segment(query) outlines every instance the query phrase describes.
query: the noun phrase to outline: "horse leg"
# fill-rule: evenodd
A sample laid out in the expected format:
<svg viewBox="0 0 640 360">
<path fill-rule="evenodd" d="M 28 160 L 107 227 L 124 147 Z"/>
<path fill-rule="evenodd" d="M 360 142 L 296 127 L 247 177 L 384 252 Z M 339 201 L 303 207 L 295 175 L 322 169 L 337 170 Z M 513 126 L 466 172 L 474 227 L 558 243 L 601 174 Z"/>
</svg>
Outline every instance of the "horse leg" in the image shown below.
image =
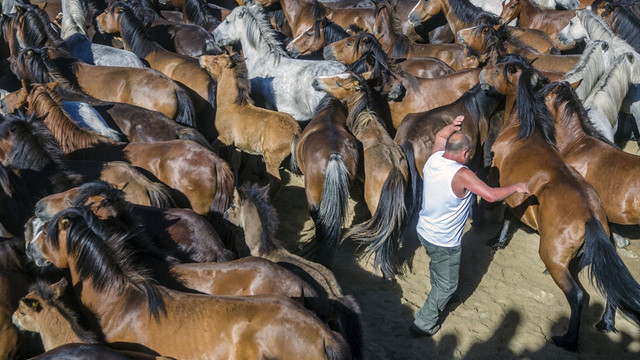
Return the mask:
<svg viewBox="0 0 640 360">
<path fill-rule="evenodd" d="M 605 311 L 602 318 L 596 325 L 596 329 L 601 332 L 617 332 L 617 329 L 615 327 L 615 319 L 616 307 L 609 301 L 607 301 Z"/>
<path fill-rule="evenodd" d="M 612 237 L 612 239 L 617 248 L 624 248 L 630 244 L 629 240 L 625 237 L 619 234 L 619 233 L 615 224 L 611 223 L 610 226 L 611 233 Z"/>
<path fill-rule="evenodd" d="M 584 292 L 573 277 L 567 265 L 554 262 L 553 257 L 559 254 L 547 254 L 550 256 L 544 256 L 542 252 L 542 248 L 545 244 L 541 244 L 541 257 L 556 284 L 563 292 L 569 304 L 571 310 L 568 330 L 563 336 L 553 336 L 552 341 L 555 345 L 570 351 L 576 351 L 578 346 L 578 337 L 580 321 L 580 316 L 583 305 Z"/>
<path fill-rule="evenodd" d="M 498 249 L 504 249 L 508 243 L 509 243 L 515 232 L 511 227 L 511 223 L 512 221 L 509 215 L 505 214 L 504 222 L 502 228 L 498 237 L 498 243 L 494 246 Z"/>
<path fill-rule="evenodd" d="M 270 187 L 270 199 L 274 200 L 273 199 L 282 187 L 282 182 L 280 174 L 280 164 L 283 159 L 279 158 L 273 159 L 273 156 L 266 153 L 263 154 L 269 181 Z"/>
</svg>

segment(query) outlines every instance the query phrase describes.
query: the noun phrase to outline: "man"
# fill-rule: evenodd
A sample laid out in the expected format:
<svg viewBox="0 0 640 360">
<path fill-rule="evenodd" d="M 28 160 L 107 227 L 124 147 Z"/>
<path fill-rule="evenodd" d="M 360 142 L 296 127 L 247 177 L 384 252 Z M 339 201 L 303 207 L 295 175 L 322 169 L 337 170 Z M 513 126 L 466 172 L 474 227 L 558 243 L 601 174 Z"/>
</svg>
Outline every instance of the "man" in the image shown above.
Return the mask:
<svg viewBox="0 0 640 360">
<path fill-rule="evenodd" d="M 465 166 L 469 159 L 472 141 L 466 134 L 459 133 L 464 117 L 459 115 L 453 123 L 440 130 L 436 135 L 431 154 L 423 169 L 424 185 L 422 204 L 417 227 L 418 237 L 430 257 L 430 276 L 431 290 L 422 308 L 416 313 L 415 320 L 409 330 L 414 337 L 433 336 L 440 328 L 439 315 L 458 286 L 462 233 L 475 194 L 490 202 L 501 201 L 515 193 L 529 193 L 528 187 L 524 182 L 504 187 L 492 188 L 487 185 Z"/>
</svg>

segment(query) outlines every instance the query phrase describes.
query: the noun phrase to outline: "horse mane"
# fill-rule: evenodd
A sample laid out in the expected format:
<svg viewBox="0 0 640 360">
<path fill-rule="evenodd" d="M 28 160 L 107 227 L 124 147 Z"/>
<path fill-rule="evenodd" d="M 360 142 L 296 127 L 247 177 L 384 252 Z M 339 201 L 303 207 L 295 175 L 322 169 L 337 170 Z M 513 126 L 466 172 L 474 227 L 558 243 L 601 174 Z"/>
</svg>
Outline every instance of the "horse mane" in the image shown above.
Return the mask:
<svg viewBox="0 0 640 360">
<path fill-rule="evenodd" d="M 342 102 L 336 98 L 330 95 L 325 95 L 327 96 L 324 96 L 316 107 L 314 111 L 314 113 L 312 119 L 316 117 L 322 112 L 331 107 L 339 107 L 343 108 L 345 113 L 347 113 L 346 108 Z"/>
<path fill-rule="evenodd" d="M 616 35 L 606 21 L 588 9 L 576 10 L 576 15 L 581 21 L 590 39 L 599 39 L 608 42 L 612 48 L 616 49 L 616 53 L 621 53 L 635 51 L 635 49 L 625 41 Z"/>
<path fill-rule="evenodd" d="M 406 55 L 411 44 L 411 40 L 405 35 L 402 29 L 402 22 L 395 8 L 395 4 L 390 4 L 385 1 L 378 3 L 374 2 L 375 6 L 375 10 L 374 17 L 377 17 L 382 10 L 387 9 L 391 23 L 390 31 L 394 34 L 395 38 L 393 42 L 392 57 L 402 57 Z"/>
<path fill-rule="evenodd" d="M 231 69 L 235 77 L 237 90 L 238 92 L 234 101 L 235 104 L 242 106 L 249 104 L 254 105 L 253 101 L 250 96 L 251 88 L 251 83 L 248 77 L 248 70 L 244 61 L 240 53 L 233 53 L 230 57 L 231 65 L 232 63 Z"/>
<path fill-rule="evenodd" d="M 92 147 L 97 144 L 106 143 L 113 143 L 111 140 L 97 133 L 81 128 L 71 119 L 62 106 L 62 100 L 60 96 L 45 85 L 41 84 L 33 84 L 29 95 L 31 110 L 47 119 L 45 123 L 53 136 L 59 143 L 62 147 L 63 151 L 70 152 L 82 148 Z"/>
<path fill-rule="evenodd" d="M 50 284 L 42 280 L 38 280 L 29 287 L 29 293 L 36 293 L 49 306 L 55 308 L 70 325 L 75 335 L 80 339 L 82 343 L 91 344 L 98 344 L 101 340 L 94 332 L 86 330 L 80 325 L 78 313 L 71 308 L 55 295 Z"/>
<path fill-rule="evenodd" d="M 634 14 L 621 4 L 608 2 L 605 7 L 605 11 L 602 15 L 603 19 L 607 13 L 611 13 L 611 19 L 609 24 L 611 28 L 620 38 L 624 40 L 637 51 L 640 52 L 640 37 L 638 37 L 638 32 L 640 29 L 640 19 Z"/>
<path fill-rule="evenodd" d="M 580 123 L 581 127 L 587 135 L 595 138 L 617 148 L 618 147 L 604 136 L 594 127 L 581 101 L 574 90 L 571 86 L 570 83 L 566 81 L 554 82 L 546 85 L 542 88 L 539 91 L 540 96 L 544 98 L 546 96 L 555 88 L 557 88 L 556 95 L 553 106 L 557 109 L 562 109 L 560 115 L 564 119 L 571 119 L 575 113 Z M 565 126 L 565 124 L 561 124 L 558 126 Z"/>
<path fill-rule="evenodd" d="M 75 264 L 75 269 L 81 281 L 90 279 L 95 289 L 99 292 L 112 290 L 121 293 L 130 285 L 144 293 L 147 298 L 149 310 L 156 320 L 159 320 L 160 312 L 166 313 L 165 305 L 159 290 L 144 268 L 133 262 L 133 253 L 127 240 L 137 234 L 121 233 L 111 228 L 88 209 L 84 207 L 72 207 L 59 212 L 53 217 L 48 226 L 48 240 L 56 250 L 60 248 L 58 240 L 59 223 L 63 218 L 69 220 L 66 239 L 66 247 L 69 254 L 73 254 L 78 260 Z"/>
<path fill-rule="evenodd" d="M 54 174 L 50 179 L 55 188 L 60 190 L 65 190 L 71 187 L 74 181 L 74 175 L 67 171 L 62 159 L 63 155 L 59 145 L 47 127 L 40 121 L 35 120 L 33 115 L 26 117 L 19 115 L 10 115 L 0 125 L 0 138 L 6 137 L 11 133 L 15 140 L 10 152 L 6 154 L 10 159 L 10 165 L 14 168 L 22 170 L 31 170 L 36 172 L 49 171 L 53 170 Z M 27 176 L 27 172 L 21 171 L 21 176 Z M 31 176 L 39 176 L 35 174 Z"/>
<path fill-rule="evenodd" d="M 207 28 L 216 26 L 215 21 L 207 17 L 207 13 L 204 2 L 199 0 L 185 0 L 183 10 L 185 16 L 191 23 Z"/>
<path fill-rule="evenodd" d="M 488 90 L 483 90 L 481 84 L 477 84 L 468 90 L 457 100 L 453 103 L 460 103 L 464 109 L 466 109 L 471 115 L 472 119 L 488 118 L 485 115 L 486 109 L 492 107 L 491 102 L 500 99 L 501 101 L 504 97 L 496 91 L 492 89 Z"/>
<path fill-rule="evenodd" d="M 451 8 L 455 15 L 463 21 L 470 24 L 475 25 L 480 23 L 484 23 L 497 24 L 498 20 L 496 16 L 487 12 L 481 8 L 473 4 L 468 0 L 445 0 L 448 1 Z"/>
<path fill-rule="evenodd" d="M 265 13 L 260 5 L 256 4 L 243 7 L 238 14 L 239 17 L 242 14 L 248 15 L 246 23 L 246 32 L 249 34 L 248 39 L 250 45 L 256 48 L 258 47 L 259 43 L 266 45 L 272 54 L 278 59 L 282 57 L 289 58 L 288 53 L 283 49 L 282 45 L 278 39 L 276 32 L 269 23 Z"/>
<path fill-rule="evenodd" d="M 317 0 L 313 0 L 312 7 L 312 15 L 314 20 L 319 19 L 326 17 L 327 13 L 327 7 L 319 1 Z"/>
<path fill-rule="evenodd" d="M 84 28 L 85 20 L 85 11 L 83 7 L 83 2 L 80 0 L 67 0 L 63 5 L 63 16 L 61 26 L 61 36 L 65 39 L 76 33 L 86 36 L 86 32 Z"/>
<path fill-rule="evenodd" d="M 389 64 L 389 58 L 379 42 L 375 36 L 369 33 L 362 33 L 356 36 L 354 44 L 354 52 L 357 52 L 360 48 L 360 44 L 365 44 L 364 50 L 361 54 L 360 58 L 349 67 L 349 70 L 356 73 L 361 73 L 369 70 L 368 66 L 372 66 L 371 70 L 374 78 L 379 78 L 385 69 L 395 74 L 402 72 L 399 65 Z M 414 90 L 418 88 L 417 81 L 412 83 Z M 373 63 L 371 63 L 371 59 L 373 59 Z"/>
<path fill-rule="evenodd" d="M 20 79 L 28 80 L 32 83 L 39 83 L 58 82 L 63 86 L 78 91 L 80 90 L 73 71 L 76 60 L 69 53 L 62 49 L 58 48 L 56 50 L 61 56 L 61 58 L 57 58 L 55 62 L 51 60 L 48 54 L 49 48 L 40 48 L 36 49 L 30 48 L 21 50 L 12 68 L 15 75 Z M 61 69 L 61 65 L 66 69 Z"/>
<path fill-rule="evenodd" d="M 122 11 L 119 15 L 120 31 L 123 39 L 128 45 L 131 51 L 141 58 L 145 58 L 148 54 L 156 51 L 160 51 L 163 49 L 159 44 L 154 41 L 148 33 L 146 28 L 142 21 L 137 16 L 133 6 L 125 2 L 118 1 L 111 5 L 111 15 L 115 17 L 114 13 L 119 7 Z"/>
<path fill-rule="evenodd" d="M 356 138 L 360 137 L 361 132 L 368 128 L 372 125 L 377 129 L 382 132 L 387 133 L 386 127 L 378 113 L 368 108 L 366 108 L 359 112 L 355 117 L 350 123 L 348 122 L 350 125 L 349 129 Z"/>
<path fill-rule="evenodd" d="M 591 92 L 584 101 L 584 107 L 589 108 L 596 107 L 606 115 L 608 119 L 616 119 L 618 115 L 619 107 L 628 91 L 628 81 L 620 81 L 621 76 L 628 76 L 627 69 L 624 65 L 627 63 L 627 55 L 634 56 L 629 53 L 618 56 L 605 72 L 594 86 Z"/>
<path fill-rule="evenodd" d="M 585 49 L 579 60 L 570 71 L 565 74 L 564 79 L 570 83 L 572 83 L 582 79 L 582 82 L 578 89 L 580 93 L 580 97 L 583 101 L 587 96 L 595 84 L 602 75 L 604 71 L 604 57 L 600 55 L 604 53 L 598 50 L 600 48 L 605 52 L 609 51 L 609 44 L 600 40 L 593 40 L 588 42 L 587 40 Z"/>
<path fill-rule="evenodd" d="M 374 106 L 374 100 L 373 95 L 370 88 L 367 84 L 366 80 L 359 75 L 353 72 L 348 72 L 349 76 L 353 77 L 360 83 L 363 90 L 357 93 L 355 97 L 355 104 L 353 108 L 349 110 L 347 119 L 347 123 L 350 128 L 354 126 L 356 121 L 359 117 L 360 113 L 366 110 L 372 111 Z"/>
<path fill-rule="evenodd" d="M 55 46 L 60 46 L 65 44 L 56 28 L 53 27 L 47 14 L 37 6 L 29 4 L 21 5 L 24 10 L 21 16 L 17 13 L 12 15 L 12 19 L 17 22 L 17 25 L 21 27 L 24 38 L 24 44 L 29 47 L 41 47 L 46 45 L 47 41 L 51 41 L 51 44 Z"/>
<path fill-rule="evenodd" d="M 280 241 L 276 239 L 275 234 L 279 224 L 278 216 L 276 210 L 269 202 L 268 198 L 262 189 L 256 184 L 245 184 L 239 189 L 241 195 L 244 199 L 244 201 L 250 200 L 256 208 L 262 225 L 262 231 L 260 237 L 259 253 L 269 253 L 283 247 Z"/>
<path fill-rule="evenodd" d="M 555 147 L 555 133 L 551 116 L 543 100 L 536 96 L 536 92 L 545 82 L 546 78 L 525 59 L 517 55 L 508 55 L 500 60 L 497 64 L 505 64 L 503 71 L 504 79 L 508 78 L 507 72 L 512 71 L 516 68 L 521 71 L 517 86 L 517 93 L 515 103 L 520 123 L 520 128 L 518 139 L 527 139 L 537 127 L 545 141 Z"/>
<path fill-rule="evenodd" d="M 150 0 L 137 0 L 133 1 L 129 0 L 132 5 L 133 5 L 145 26 L 148 26 L 154 21 L 161 19 L 160 15 L 154 7 Z"/>
<path fill-rule="evenodd" d="M 348 32 L 339 25 L 329 19 L 325 17 L 326 18 L 314 20 L 314 33 L 317 38 L 320 34 L 321 30 L 326 43 L 329 44 L 341 40 L 350 36 Z"/>
</svg>

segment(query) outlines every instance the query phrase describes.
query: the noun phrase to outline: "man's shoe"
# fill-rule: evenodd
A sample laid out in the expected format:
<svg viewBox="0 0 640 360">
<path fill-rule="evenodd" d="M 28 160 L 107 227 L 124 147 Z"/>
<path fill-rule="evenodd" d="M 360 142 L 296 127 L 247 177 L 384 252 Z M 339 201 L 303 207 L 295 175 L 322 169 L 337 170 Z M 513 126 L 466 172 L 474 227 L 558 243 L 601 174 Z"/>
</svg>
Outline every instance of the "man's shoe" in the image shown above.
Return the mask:
<svg viewBox="0 0 640 360">
<path fill-rule="evenodd" d="M 425 331 L 419 328 L 414 324 L 412 324 L 409 329 L 409 331 L 413 337 L 419 338 L 420 337 L 431 337 L 436 334 L 439 330 L 441 326 L 440 324 L 437 324 L 430 329 L 429 331 Z"/>
</svg>

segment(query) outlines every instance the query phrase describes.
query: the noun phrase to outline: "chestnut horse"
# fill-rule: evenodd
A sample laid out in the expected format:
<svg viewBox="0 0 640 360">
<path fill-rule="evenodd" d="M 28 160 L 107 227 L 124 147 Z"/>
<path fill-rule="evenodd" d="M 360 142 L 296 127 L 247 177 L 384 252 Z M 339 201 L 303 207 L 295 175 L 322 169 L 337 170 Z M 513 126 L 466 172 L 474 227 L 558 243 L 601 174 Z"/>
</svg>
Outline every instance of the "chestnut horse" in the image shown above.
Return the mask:
<svg viewBox="0 0 640 360">
<path fill-rule="evenodd" d="M 289 252 L 274 236 L 278 226 L 278 216 L 274 208 L 268 201 L 268 187 L 260 188 L 256 185 L 245 184 L 235 193 L 233 204 L 225 213 L 225 218 L 234 224 L 242 228 L 244 232 L 244 244 L 249 248 L 251 255 L 261 257 L 275 262 L 292 271 L 314 287 L 318 294 L 320 302 L 326 302 L 329 307 L 317 313 L 321 319 L 328 323 L 332 329 L 339 331 L 350 345 L 352 354 L 354 359 L 362 359 L 363 344 L 359 305 L 352 296 L 343 294 L 340 286 L 332 271 L 320 264 L 303 258 Z"/>
<path fill-rule="evenodd" d="M 312 25 L 305 29 L 300 35 L 296 37 L 288 43 L 286 49 L 292 57 L 296 58 L 301 55 L 309 55 L 321 50 L 327 45 L 339 40 L 349 37 L 350 35 L 346 30 L 326 17 L 323 17 L 315 20 Z"/>
<path fill-rule="evenodd" d="M 408 15 L 408 20 L 412 25 L 416 26 L 425 21 L 442 12 L 447 20 L 453 34 L 456 34 L 459 30 L 481 24 L 496 24 L 499 18 L 494 14 L 488 12 L 473 4 L 468 0 L 420 0 Z"/>
<path fill-rule="evenodd" d="M 349 112 L 347 119 L 347 127 L 362 144 L 364 167 L 364 198 L 371 215 L 370 219 L 349 229 L 344 238 L 350 238 L 364 245 L 363 255 L 368 256 L 374 254 L 374 270 L 380 268 L 385 279 L 393 279 L 399 270 L 394 263 L 399 243 L 398 239 L 406 223 L 407 213 L 412 213 L 413 209 L 407 208 L 405 204 L 405 194 L 409 180 L 409 172 L 406 158 L 399 145 L 393 142 L 375 109 L 373 96 L 364 78 L 352 72 L 339 75 L 317 78 L 314 86 L 345 103 Z M 409 193 L 408 198 L 414 196 Z"/>
<path fill-rule="evenodd" d="M 93 213 L 83 208 L 70 208 L 57 214 L 49 223 L 47 239 L 41 236 L 28 245 L 38 249 L 42 255 L 56 267 L 69 269 L 71 281 L 77 298 L 82 304 L 84 314 L 94 329 L 101 331 L 106 342 L 118 342 L 136 348 L 142 346 L 154 352 L 181 359 L 207 358 L 212 359 L 282 358 L 292 357 L 311 359 L 350 359 L 349 348 L 340 335 L 330 330 L 312 314 L 291 300 L 283 297 L 232 297 L 189 294 L 175 291 L 156 285 L 131 260 L 128 246 L 122 237 L 114 237 L 96 226 Z M 121 326 L 123 317 L 128 320 L 128 327 Z M 110 249 L 100 244 L 109 242 Z"/>
<path fill-rule="evenodd" d="M 73 58 L 62 49 L 45 48 L 41 49 L 24 49 L 17 58 L 11 58 L 11 68 L 18 78 L 34 83 L 44 83 L 60 81 L 60 86 L 82 91 L 91 96 L 101 100 L 127 103 L 158 111 L 184 125 L 195 127 L 195 110 L 191 99 L 185 90 L 169 78 L 156 70 L 150 69 L 112 67 L 88 65 Z"/>
<path fill-rule="evenodd" d="M 280 167 L 283 160 L 291 155 L 291 145 L 293 141 L 300 133 L 300 126 L 291 115 L 281 112 L 266 109 L 255 106 L 249 95 L 250 83 L 248 78 L 246 65 L 238 53 L 231 56 L 227 55 L 208 56 L 204 54 L 200 59 L 201 66 L 208 71 L 218 83 L 217 106 L 218 117 L 215 122 L 216 129 L 219 135 L 217 140 L 226 145 L 232 145 L 245 152 L 252 154 L 261 154 L 265 162 L 271 188 L 272 194 L 276 195 L 281 186 Z M 236 177 L 239 164 L 234 161 L 233 166 Z"/>
<path fill-rule="evenodd" d="M 608 304 L 614 308 L 619 305 L 636 320 L 640 314 L 640 286 L 633 278 L 610 242 L 606 216 L 603 205 L 594 188 L 560 156 L 555 147 L 552 119 L 543 100 L 536 96 L 535 89 L 544 80 L 541 74 L 522 58 L 510 55 L 495 65 L 485 67 L 480 77 L 481 84 L 492 87 L 506 96 L 505 122 L 502 130 L 492 147 L 494 156 L 490 181 L 497 179 L 500 184 L 510 184 L 522 181 L 527 181 L 531 193 L 511 195 L 505 202 L 513 214 L 524 223 L 540 233 L 540 256 L 554 281 L 565 294 L 571 309 L 568 332 L 562 336 L 552 336 L 553 343 L 568 350 L 576 350 L 577 346 L 584 292 L 569 268 L 570 264 L 582 248 L 583 253 L 578 264 L 580 269 L 591 264 L 590 274 L 607 300 Z"/>
<path fill-rule="evenodd" d="M 304 185 L 308 208 L 316 228 L 316 235 L 313 241 L 317 246 L 316 258 L 318 262 L 332 266 L 341 234 L 343 220 L 346 214 L 350 186 L 354 183 L 357 173 L 359 157 L 357 139 L 346 129 L 347 110 L 341 101 L 329 96 L 325 96 L 316 109 L 316 113 L 311 121 L 305 128 L 298 139 L 294 141 L 292 156 L 292 165 L 296 165 L 304 175 Z"/>
<path fill-rule="evenodd" d="M 547 34 L 553 42 L 555 47 L 560 50 L 567 50 L 572 48 L 576 45 L 566 45 L 558 40 L 558 34 L 569 22 L 575 15 L 576 9 L 570 10 L 540 9 L 531 0 L 505 0 L 503 3 L 503 9 L 500 15 L 502 23 L 508 23 L 515 19 L 520 27 L 536 29 L 540 30 Z"/>
<path fill-rule="evenodd" d="M 511 51 L 518 48 L 530 47 L 533 50 L 541 54 L 551 54 L 558 55 L 559 51 L 556 49 L 548 35 L 540 30 L 516 27 L 505 24 L 499 25 L 481 24 L 472 27 L 459 30 L 456 34 L 457 42 L 475 49 L 479 48 L 483 42 L 489 41 L 485 37 L 495 37 L 507 43 Z"/>
</svg>

